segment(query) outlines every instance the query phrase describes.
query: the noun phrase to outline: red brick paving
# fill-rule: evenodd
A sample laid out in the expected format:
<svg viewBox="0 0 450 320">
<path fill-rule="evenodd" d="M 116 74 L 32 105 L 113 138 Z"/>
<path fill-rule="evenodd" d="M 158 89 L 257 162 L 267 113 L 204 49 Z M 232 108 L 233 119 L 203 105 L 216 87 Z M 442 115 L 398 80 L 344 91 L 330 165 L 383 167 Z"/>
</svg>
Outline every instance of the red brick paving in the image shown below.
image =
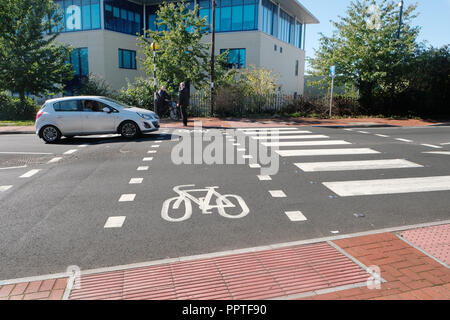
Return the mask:
<svg viewBox="0 0 450 320">
<path fill-rule="evenodd" d="M 323 242 L 309 245 L 295 246 L 278 249 L 238 254 L 191 261 L 187 261 L 81 276 L 81 289 L 72 289 L 70 299 L 103 299 L 107 300 L 128 299 L 155 299 L 159 300 L 176 299 L 188 300 L 193 299 L 211 300 L 216 299 L 267 299 L 364 282 L 368 279 L 368 274 L 349 259 L 327 243 Z M 366 266 L 378 266 L 381 271 L 381 277 L 387 281 L 381 284 L 381 288 L 371 290 L 365 286 L 304 298 L 311 300 L 363 300 L 367 299 L 382 300 L 450 300 L 450 269 L 411 246 L 393 233 L 382 233 L 373 235 L 337 240 L 333 242 Z M 34 299 L 57 300 L 62 299 L 68 278 L 62 278 L 5 285 L 0 287 L 0 300 L 27 300 Z M 440 230 L 450 230 L 443 226 Z M 445 237 L 437 237 L 437 242 Z"/>
<path fill-rule="evenodd" d="M 392 300 L 450 300 L 450 270 L 443 265 L 398 238 L 395 234 L 389 233 L 380 234 L 339 240 L 333 242 L 367 266 L 377 265 L 381 271 L 381 275 L 387 282 L 381 284 L 381 290 L 371 290 L 366 287 L 341 291 L 332 294 L 320 295 L 309 298 L 317 300 L 359 300 L 363 299 Z"/>
<path fill-rule="evenodd" d="M 19 283 L 0 286 L 0 300 L 61 300 L 63 296 L 67 283 L 68 278 L 62 278 L 60 279 L 53 279 L 40 281 L 26 282 Z"/>
</svg>

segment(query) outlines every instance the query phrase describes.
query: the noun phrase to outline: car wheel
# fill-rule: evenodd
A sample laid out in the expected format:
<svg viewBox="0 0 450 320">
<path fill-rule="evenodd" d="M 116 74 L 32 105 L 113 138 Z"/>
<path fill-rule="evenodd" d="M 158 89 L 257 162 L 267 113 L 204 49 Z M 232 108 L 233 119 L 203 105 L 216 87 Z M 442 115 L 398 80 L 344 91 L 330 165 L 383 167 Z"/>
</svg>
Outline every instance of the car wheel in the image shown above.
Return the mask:
<svg viewBox="0 0 450 320">
<path fill-rule="evenodd" d="M 120 125 L 119 133 L 125 138 L 130 139 L 136 138 L 140 133 L 139 126 L 138 128 L 137 124 L 131 121 L 127 121 Z"/>
<path fill-rule="evenodd" d="M 49 125 L 50 126 L 45 126 L 41 131 L 41 138 L 47 143 L 54 143 L 58 141 L 61 137 L 61 132 L 55 126 Z"/>
</svg>

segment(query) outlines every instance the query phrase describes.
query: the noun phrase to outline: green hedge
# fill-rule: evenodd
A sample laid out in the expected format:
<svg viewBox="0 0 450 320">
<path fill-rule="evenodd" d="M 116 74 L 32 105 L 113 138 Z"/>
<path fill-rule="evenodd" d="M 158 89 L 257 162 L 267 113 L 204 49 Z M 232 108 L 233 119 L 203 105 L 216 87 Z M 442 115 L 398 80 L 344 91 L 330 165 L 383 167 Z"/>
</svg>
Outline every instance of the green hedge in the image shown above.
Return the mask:
<svg viewBox="0 0 450 320">
<path fill-rule="evenodd" d="M 0 92 L 0 120 L 34 120 L 39 107 L 31 98 L 27 98 L 23 104 L 18 97 L 12 97 L 5 92 Z"/>
</svg>

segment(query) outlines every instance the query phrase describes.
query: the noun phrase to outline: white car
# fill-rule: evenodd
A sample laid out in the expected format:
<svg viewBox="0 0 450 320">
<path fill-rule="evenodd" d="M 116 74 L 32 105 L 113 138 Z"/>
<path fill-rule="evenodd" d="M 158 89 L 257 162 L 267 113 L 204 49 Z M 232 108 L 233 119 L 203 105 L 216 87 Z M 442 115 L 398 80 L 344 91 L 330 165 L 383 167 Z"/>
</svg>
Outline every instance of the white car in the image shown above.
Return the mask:
<svg viewBox="0 0 450 320">
<path fill-rule="evenodd" d="M 142 133 L 157 131 L 159 128 L 159 118 L 157 114 L 149 110 L 128 106 L 120 102 L 106 97 L 96 96 L 74 96 L 72 97 L 65 97 L 47 100 L 36 115 L 36 134 L 46 142 L 51 143 L 58 141 L 62 136 L 69 137 L 81 135 L 104 134 L 118 133 L 127 138 L 135 138 Z"/>
</svg>

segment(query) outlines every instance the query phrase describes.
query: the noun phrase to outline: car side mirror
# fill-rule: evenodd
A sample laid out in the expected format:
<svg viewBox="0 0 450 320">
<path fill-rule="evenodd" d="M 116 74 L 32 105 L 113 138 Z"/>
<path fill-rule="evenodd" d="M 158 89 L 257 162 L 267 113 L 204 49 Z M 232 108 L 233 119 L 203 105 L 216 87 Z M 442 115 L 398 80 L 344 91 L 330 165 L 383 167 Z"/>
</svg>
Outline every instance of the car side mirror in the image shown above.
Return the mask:
<svg viewBox="0 0 450 320">
<path fill-rule="evenodd" d="M 113 111 L 109 108 L 107 107 L 104 107 L 103 110 L 103 112 L 110 113 Z"/>
</svg>

